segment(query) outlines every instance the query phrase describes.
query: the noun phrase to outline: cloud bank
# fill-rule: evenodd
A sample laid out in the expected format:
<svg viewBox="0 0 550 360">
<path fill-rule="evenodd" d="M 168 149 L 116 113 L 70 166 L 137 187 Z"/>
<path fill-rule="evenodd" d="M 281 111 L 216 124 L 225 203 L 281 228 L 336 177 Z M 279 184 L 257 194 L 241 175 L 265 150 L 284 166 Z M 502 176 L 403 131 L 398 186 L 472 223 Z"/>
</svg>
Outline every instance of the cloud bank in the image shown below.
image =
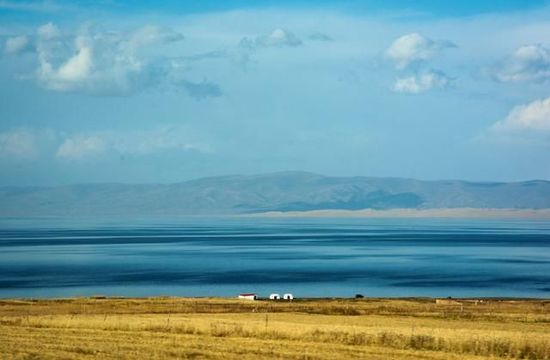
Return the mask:
<svg viewBox="0 0 550 360">
<path fill-rule="evenodd" d="M 181 127 L 165 126 L 147 131 L 140 131 L 118 132 L 110 131 L 85 133 L 69 135 L 59 146 L 56 153 L 56 157 L 60 159 L 75 161 L 97 158 L 101 155 L 106 155 L 110 154 L 121 155 L 144 156 L 169 150 L 174 151 L 187 151 L 210 152 L 209 146 L 203 143 L 192 141 L 187 129 Z"/>
<path fill-rule="evenodd" d="M 0 158 L 12 160 L 22 160 L 27 161 L 39 158 L 54 158 L 65 161 L 78 161 L 125 155 L 136 156 L 145 156 L 168 151 L 193 151 L 203 153 L 211 153 L 213 148 L 205 142 L 200 140 L 189 127 L 183 126 L 165 125 L 145 130 L 117 131 L 112 130 L 77 132 L 70 133 L 48 129 L 18 128 L 0 132 Z"/>
<path fill-rule="evenodd" d="M 123 95 L 135 92 L 157 84 L 162 81 L 169 69 L 163 68 L 163 58 L 149 58 L 142 50 L 154 45 L 163 45 L 182 40 L 182 35 L 171 30 L 153 26 L 145 26 L 129 34 L 102 32 L 97 32 L 92 29 L 84 28 L 75 36 L 63 36 L 55 24 L 50 23 L 38 28 L 37 51 L 39 66 L 36 73 L 37 82 L 45 88 L 56 91 L 73 91 L 101 95 Z"/>
<path fill-rule="evenodd" d="M 351 14 L 324 8 L 313 11 L 296 7 L 260 8 L 187 14 L 167 13 L 145 18 L 132 13 L 83 11 L 58 14 L 25 14 L 12 14 L 12 20 L 0 26 L 1 113 L 2 161 L 6 168 L 0 182 L 14 185 L 20 181 L 76 181 L 66 169 L 81 168 L 83 179 L 107 181 L 111 172 L 100 161 L 124 162 L 141 170 L 117 178 L 122 181 L 153 181 L 164 178 L 151 169 L 164 169 L 174 180 L 216 173 L 277 171 L 292 168 L 331 173 L 364 173 L 366 168 L 375 175 L 445 178 L 457 177 L 488 178 L 548 177 L 550 168 L 525 164 L 549 157 L 546 147 L 491 146 L 495 138 L 540 138 L 547 133 L 537 121 L 518 121 L 527 115 L 509 115 L 516 104 L 524 107 L 547 98 L 548 40 L 543 37 L 550 29 L 548 10 L 526 13 L 490 14 L 465 18 L 387 17 L 368 14 Z M 206 136 L 197 138 L 185 130 L 161 132 L 158 125 L 186 122 Z M 31 129 L 56 126 L 55 136 L 44 149 L 41 133 Z M 480 132 L 494 137 L 484 144 L 469 141 Z M 36 169 L 25 159 L 34 159 L 54 174 Z M 205 142 L 219 151 L 213 156 L 201 154 L 208 149 Z M 11 134 L 25 125 L 27 133 Z M 85 166 L 73 166 L 71 162 L 88 162 Z M 80 22 L 92 18 L 98 23 L 89 24 Z M 251 67 L 241 68 L 248 60 Z"/>
</svg>

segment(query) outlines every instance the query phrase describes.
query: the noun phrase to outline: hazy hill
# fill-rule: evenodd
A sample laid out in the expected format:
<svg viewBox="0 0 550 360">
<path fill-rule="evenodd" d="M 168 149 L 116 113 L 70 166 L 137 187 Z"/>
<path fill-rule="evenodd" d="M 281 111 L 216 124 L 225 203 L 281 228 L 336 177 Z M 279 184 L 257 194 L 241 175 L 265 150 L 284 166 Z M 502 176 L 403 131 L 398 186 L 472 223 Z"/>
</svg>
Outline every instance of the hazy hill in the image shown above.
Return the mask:
<svg viewBox="0 0 550 360">
<path fill-rule="evenodd" d="M 56 215 L 125 215 L 232 214 L 275 210 L 362 209 L 368 208 L 377 209 L 408 208 L 430 209 L 437 208 L 496 208 L 539 209 L 550 208 L 550 182 L 540 180 L 510 183 L 451 181 L 425 181 L 395 178 L 347 177 L 330 177 L 304 172 L 284 172 L 250 176 L 225 176 L 205 178 L 171 184 L 138 185 L 120 184 L 92 184 L 50 187 L 0 187 L 0 216 Z"/>
</svg>

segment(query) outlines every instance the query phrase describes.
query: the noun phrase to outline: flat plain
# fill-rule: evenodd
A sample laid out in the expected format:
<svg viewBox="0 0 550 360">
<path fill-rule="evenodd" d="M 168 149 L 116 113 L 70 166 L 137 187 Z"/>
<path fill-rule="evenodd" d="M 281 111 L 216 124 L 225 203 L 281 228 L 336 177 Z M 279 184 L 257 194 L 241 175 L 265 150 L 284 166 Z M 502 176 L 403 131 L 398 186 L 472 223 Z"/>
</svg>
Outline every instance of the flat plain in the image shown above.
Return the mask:
<svg viewBox="0 0 550 360">
<path fill-rule="evenodd" d="M 54 299 L 0 299 L 0 359 L 272 359 L 344 359 L 348 358 L 383 359 L 550 359 L 550 300 L 488 299 L 458 299 L 438 301 L 431 299 L 299 299 L 291 302 L 261 300 L 255 301 L 215 298 L 105 298 L 99 296 L 91 298 Z"/>
</svg>

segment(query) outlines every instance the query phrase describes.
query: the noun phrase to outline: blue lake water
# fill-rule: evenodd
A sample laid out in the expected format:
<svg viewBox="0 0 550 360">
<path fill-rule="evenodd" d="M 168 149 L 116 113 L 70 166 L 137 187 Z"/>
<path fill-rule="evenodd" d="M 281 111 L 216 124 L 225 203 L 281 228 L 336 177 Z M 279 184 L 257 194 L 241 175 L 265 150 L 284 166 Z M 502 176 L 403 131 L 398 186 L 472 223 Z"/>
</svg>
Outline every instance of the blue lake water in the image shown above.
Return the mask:
<svg viewBox="0 0 550 360">
<path fill-rule="evenodd" d="M 353 219 L 188 218 L 169 220 L 118 220 L 0 219 L 0 297 L 52 297 L 102 295 L 137 296 L 234 296 L 241 292 L 254 292 L 262 296 L 275 292 L 311 297 L 353 296 L 358 293 L 368 296 L 550 297 L 550 223 L 546 221 L 516 220 Z"/>
</svg>

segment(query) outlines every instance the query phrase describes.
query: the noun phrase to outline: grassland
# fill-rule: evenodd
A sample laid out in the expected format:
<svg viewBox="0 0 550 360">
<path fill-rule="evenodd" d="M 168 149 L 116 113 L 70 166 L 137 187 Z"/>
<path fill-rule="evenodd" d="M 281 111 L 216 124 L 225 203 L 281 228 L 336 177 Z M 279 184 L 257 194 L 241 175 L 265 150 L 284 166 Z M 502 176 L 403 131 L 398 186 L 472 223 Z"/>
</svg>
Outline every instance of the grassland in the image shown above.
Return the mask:
<svg viewBox="0 0 550 360">
<path fill-rule="evenodd" d="M 0 359 L 151 359 L 339 359 L 353 358 L 372 359 L 512 359 L 550 359 L 550 301 L 536 300 L 487 300 L 483 302 L 463 301 L 438 304 L 432 299 L 347 299 L 297 300 L 289 302 L 254 301 L 226 299 L 153 298 L 130 299 L 77 298 L 53 300 L 0 300 Z"/>
</svg>

